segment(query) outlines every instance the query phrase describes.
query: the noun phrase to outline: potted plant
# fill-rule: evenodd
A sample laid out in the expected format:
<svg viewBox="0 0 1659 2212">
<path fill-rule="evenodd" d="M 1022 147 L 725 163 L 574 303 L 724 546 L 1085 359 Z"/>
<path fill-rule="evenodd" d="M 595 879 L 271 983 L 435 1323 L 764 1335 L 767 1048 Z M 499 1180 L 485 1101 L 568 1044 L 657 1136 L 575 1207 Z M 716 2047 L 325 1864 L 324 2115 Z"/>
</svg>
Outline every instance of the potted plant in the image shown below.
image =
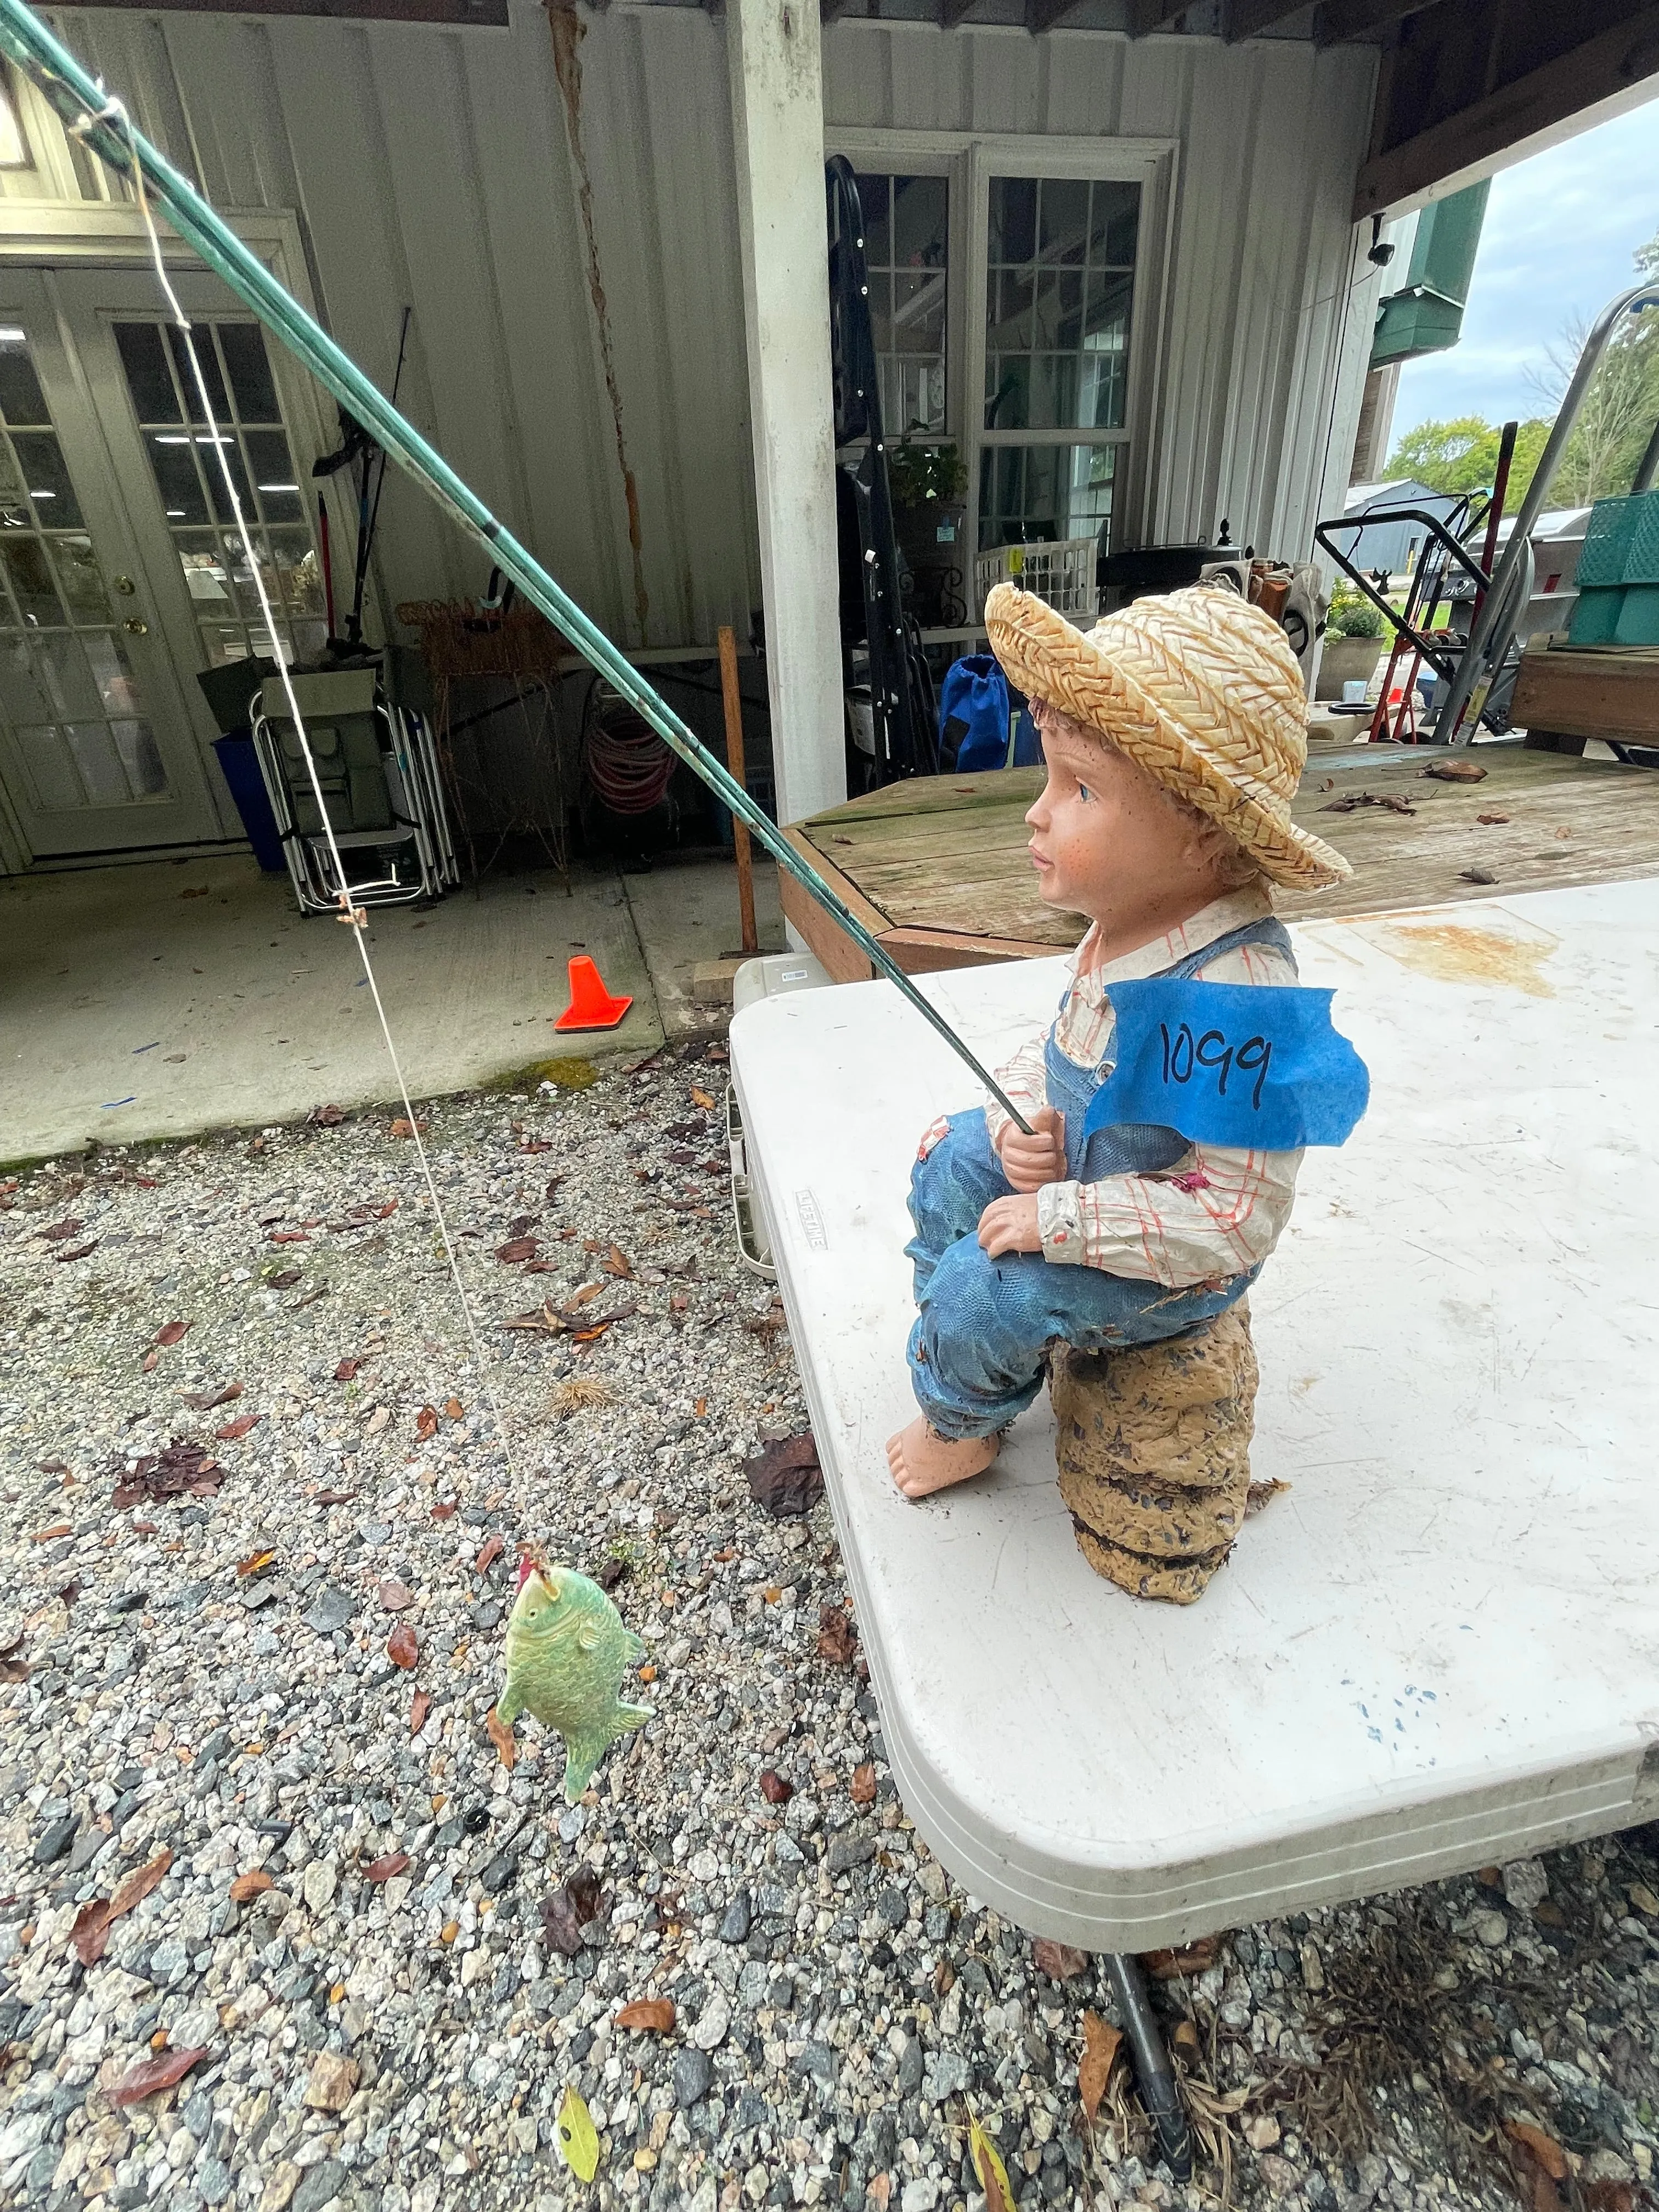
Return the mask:
<svg viewBox="0 0 1659 2212">
<path fill-rule="evenodd" d="M 1345 684 L 1358 679 L 1369 686 L 1382 654 L 1385 624 L 1382 611 L 1351 586 L 1340 586 L 1334 594 L 1327 620 L 1316 692 L 1318 700 L 1340 698 Z"/>
<path fill-rule="evenodd" d="M 971 567 L 964 538 L 966 466 L 959 450 L 952 444 L 918 440 L 915 425 L 888 452 L 889 480 L 897 542 L 913 580 L 913 607 L 923 627 L 965 619 L 965 599 L 961 581 Z"/>
</svg>

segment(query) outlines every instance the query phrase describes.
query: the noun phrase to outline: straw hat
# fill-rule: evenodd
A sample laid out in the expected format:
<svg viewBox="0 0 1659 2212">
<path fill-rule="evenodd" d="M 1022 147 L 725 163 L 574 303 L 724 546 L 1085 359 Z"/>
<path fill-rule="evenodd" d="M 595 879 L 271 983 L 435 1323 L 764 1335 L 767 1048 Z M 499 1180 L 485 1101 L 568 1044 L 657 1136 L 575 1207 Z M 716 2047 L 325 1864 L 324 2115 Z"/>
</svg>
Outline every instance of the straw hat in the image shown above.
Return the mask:
<svg viewBox="0 0 1659 2212">
<path fill-rule="evenodd" d="M 986 601 L 985 622 L 997 659 L 1017 688 L 1056 707 L 1146 770 L 1172 793 L 1212 817 L 1278 884 L 1308 889 L 1330 884 L 1352 872 L 1340 854 L 1291 821 L 1290 805 L 1306 759 L 1305 692 L 1298 664 L 1279 624 L 1229 590 L 1201 585 L 1138 600 L 1082 632 L 1036 597 L 1002 582 Z"/>
</svg>

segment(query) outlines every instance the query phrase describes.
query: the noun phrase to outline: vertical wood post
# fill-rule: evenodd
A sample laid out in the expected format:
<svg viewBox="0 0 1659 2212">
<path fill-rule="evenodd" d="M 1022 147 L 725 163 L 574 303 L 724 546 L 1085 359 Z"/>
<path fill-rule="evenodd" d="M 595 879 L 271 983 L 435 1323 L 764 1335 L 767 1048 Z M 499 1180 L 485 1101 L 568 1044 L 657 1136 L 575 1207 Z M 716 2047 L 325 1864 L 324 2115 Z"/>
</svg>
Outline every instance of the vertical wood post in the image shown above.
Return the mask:
<svg viewBox="0 0 1659 2212">
<path fill-rule="evenodd" d="M 721 625 L 717 631 L 728 767 L 735 781 L 746 787 L 744 738 L 735 637 L 731 625 Z M 741 923 L 741 950 L 745 956 L 756 956 L 759 951 L 755 908 L 750 832 L 744 823 L 733 817 L 733 837 Z"/>
<path fill-rule="evenodd" d="M 828 258 L 818 0 L 728 0 L 726 15 L 765 627 L 765 646 L 779 822 L 794 822 L 845 799 L 846 788 L 828 294 Z"/>
</svg>

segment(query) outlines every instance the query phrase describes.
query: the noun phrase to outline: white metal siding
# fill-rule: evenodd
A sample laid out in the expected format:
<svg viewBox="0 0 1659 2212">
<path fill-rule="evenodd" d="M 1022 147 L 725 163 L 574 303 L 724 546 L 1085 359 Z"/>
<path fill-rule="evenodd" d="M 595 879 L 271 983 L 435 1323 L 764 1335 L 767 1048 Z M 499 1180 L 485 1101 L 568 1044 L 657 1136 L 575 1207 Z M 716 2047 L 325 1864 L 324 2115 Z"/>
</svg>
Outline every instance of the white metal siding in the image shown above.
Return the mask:
<svg viewBox="0 0 1659 2212">
<path fill-rule="evenodd" d="M 647 622 L 637 622 L 623 478 L 603 375 L 586 242 L 546 15 L 534 0 L 514 0 L 511 30 L 71 10 L 57 26 L 173 158 L 222 208 L 292 207 L 300 216 L 320 312 L 336 337 L 379 380 L 389 382 L 402 302 L 415 307 L 402 400 L 417 424 L 608 629 L 630 646 L 707 642 L 727 619 L 743 629 L 759 594 L 728 94 L 722 24 L 698 9 L 618 7 L 586 22 L 582 109 L 599 264 L 629 461 L 637 484 Z M 1212 41 L 855 24 L 834 27 L 823 46 L 828 125 L 1175 137 L 1182 145 L 1152 481 L 1152 527 L 1164 538 L 1211 532 L 1224 514 L 1261 547 L 1301 552 L 1322 500 L 1337 504 L 1359 402 L 1372 283 L 1349 291 L 1354 247 L 1346 209 L 1368 119 L 1372 57 L 1278 40 L 1226 50 Z M 485 568 L 410 486 L 392 477 L 383 508 L 380 564 L 386 601 L 478 591 Z M 109 185 L 31 94 L 25 108 L 38 169 L 0 176 L 7 195 L 106 198 Z M 1346 303 L 1351 319 L 1333 426 L 1333 373 Z"/>
</svg>

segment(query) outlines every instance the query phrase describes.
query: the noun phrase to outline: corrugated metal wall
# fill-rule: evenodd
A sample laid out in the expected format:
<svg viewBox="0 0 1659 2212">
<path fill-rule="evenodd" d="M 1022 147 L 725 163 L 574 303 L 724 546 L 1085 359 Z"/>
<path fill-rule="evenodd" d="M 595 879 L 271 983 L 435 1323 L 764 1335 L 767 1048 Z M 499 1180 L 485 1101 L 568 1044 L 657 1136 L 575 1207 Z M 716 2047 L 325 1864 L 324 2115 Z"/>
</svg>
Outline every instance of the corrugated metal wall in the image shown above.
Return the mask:
<svg viewBox="0 0 1659 2212">
<path fill-rule="evenodd" d="M 221 207 L 296 210 L 323 319 L 369 372 L 389 380 L 402 302 L 415 307 L 403 398 L 421 428 L 615 635 L 635 646 L 708 641 L 723 620 L 744 628 L 759 594 L 724 35 L 720 21 L 694 8 L 617 8 L 586 22 L 580 103 L 599 266 L 591 266 L 547 16 L 534 0 L 514 0 L 510 31 L 75 9 L 56 18 L 61 33 L 131 105 L 138 122 Z M 1325 460 L 1338 506 L 1363 375 L 1364 341 L 1351 337 L 1333 422 L 1333 378 L 1344 307 L 1367 330 L 1369 283 L 1352 294 L 1349 191 L 1366 130 L 1373 60 L 1367 52 L 1275 41 L 1228 50 L 1209 41 L 857 24 L 837 25 L 823 40 L 827 123 L 836 125 L 1176 137 L 1182 147 L 1153 479 L 1154 526 L 1169 538 L 1209 531 L 1224 513 L 1260 544 L 1300 550 L 1319 509 Z M 382 581 L 386 601 L 478 591 L 483 568 L 412 489 L 392 478 L 382 515 Z M 32 95 L 26 116 L 40 166 L 0 179 L 7 194 L 100 198 L 105 181 Z M 627 459 L 637 485 L 646 619 L 638 620 L 617 433 L 603 368 L 598 300 L 608 331 Z"/>
</svg>

